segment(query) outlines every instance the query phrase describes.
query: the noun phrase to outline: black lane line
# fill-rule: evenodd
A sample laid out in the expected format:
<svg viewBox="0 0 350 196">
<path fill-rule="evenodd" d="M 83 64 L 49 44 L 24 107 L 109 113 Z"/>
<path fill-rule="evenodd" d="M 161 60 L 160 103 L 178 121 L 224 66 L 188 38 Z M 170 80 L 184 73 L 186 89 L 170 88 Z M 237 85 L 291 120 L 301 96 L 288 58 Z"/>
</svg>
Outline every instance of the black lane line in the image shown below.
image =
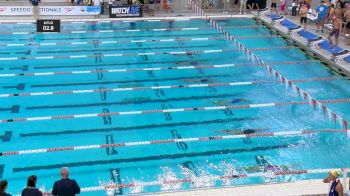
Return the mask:
<svg viewBox="0 0 350 196">
<path fill-rule="evenodd" d="M 0 178 L 1 180 L 4 172 L 5 165 L 1 164 L 3 165 L 0 165 Z"/>
<path fill-rule="evenodd" d="M 28 65 L 25 65 L 21 67 L 17 67 L 9 68 L 9 70 L 15 70 L 28 71 Z"/>
<path fill-rule="evenodd" d="M 9 52 L 0 52 L 0 55 L 9 55 L 11 53 Z"/>
<path fill-rule="evenodd" d="M 121 50 L 126 51 L 130 51 L 141 50 L 138 48 L 112 48 L 110 49 L 99 49 L 101 50 L 95 49 L 78 50 L 74 50 L 58 51 L 41 51 L 37 52 L 38 54 L 43 53 L 68 53 L 85 52 L 102 52 L 115 51 L 119 51 Z M 204 48 L 213 47 L 219 45 L 217 44 L 206 44 L 208 45 L 198 46 L 186 46 L 186 48 L 199 48 L 197 47 Z M 175 46 L 167 46 L 163 47 L 160 47 L 150 48 L 150 50 L 165 49 L 173 49 L 177 47 Z"/>
<path fill-rule="evenodd" d="M 25 84 L 24 83 L 20 83 L 20 84 L 13 86 L 3 86 L 4 89 L 13 89 L 20 90 L 24 90 L 25 86 Z"/>
<path fill-rule="evenodd" d="M 12 136 L 12 131 L 5 131 L 4 135 L 1 136 L 0 134 L 0 140 L 3 142 L 9 142 L 11 140 Z M 1 174 L 1 170 L 0 172 Z"/>
<path fill-rule="evenodd" d="M 94 82 L 90 82 L 72 83 L 67 83 L 47 84 L 43 84 L 31 85 L 32 88 L 39 88 L 50 87 L 69 86 L 80 86 L 89 85 L 108 84 L 116 84 L 135 83 L 152 82 L 169 81 L 184 80 L 188 80 L 195 79 L 199 81 L 199 80 L 204 79 L 202 80 L 207 80 L 207 78 L 212 78 L 231 77 L 237 75 L 235 74 L 226 74 L 224 75 L 215 75 L 199 77 L 198 76 L 188 77 L 169 78 L 155 79 L 142 79 L 138 80 L 116 81 Z M 205 83 L 210 83 L 210 81 L 206 81 Z"/>
<path fill-rule="evenodd" d="M 145 37 L 150 37 L 150 35 L 134 35 L 130 36 L 130 35 L 128 36 L 115 36 L 97 37 L 83 37 L 75 38 L 77 37 L 60 38 L 42 39 L 36 39 L 39 41 L 50 40 L 69 40 L 76 39 L 74 40 L 92 39 L 98 39 L 103 38 L 101 39 L 116 38 L 128 38 Z M 194 36 L 201 36 L 206 35 L 204 36 L 213 35 L 222 35 L 218 33 L 211 33 L 207 34 L 203 33 L 199 33 L 195 34 L 181 34 L 163 35 L 157 35 L 152 37 L 171 37 L 178 36 L 176 37 Z M 23 41 L 32 40 L 32 41 L 37 40 L 34 38 L 29 38 L 25 39 L 21 38 L 23 39 L 19 39 L 19 41 Z"/>
<path fill-rule="evenodd" d="M 20 109 L 20 105 L 12 105 L 12 107 L 6 108 L 0 108 L 0 112 L 7 111 L 11 111 L 11 113 L 18 113 Z"/>
<path fill-rule="evenodd" d="M 167 128 L 181 126 L 185 126 L 204 125 L 211 124 L 226 123 L 230 122 L 251 121 L 259 119 L 257 118 L 249 117 L 246 118 L 237 118 L 219 119 L 203 121 L 187 122 L 170 123 L 158 124 L 145 125 L 135 126 L 122 127 L 100 128 L 92 129 L 72 130 L 54 131 L 46 132 L 48 131 L 40 132 L 22 133 L 21 132 L 20 137 L 27 137 L 46 136 L 50 136 L 75 134 L 96 133 L 102 133 L 118 131 L 142 130 L 144 129 Z"/>
<path fill-rule="evenodd" d="M 194 62 L 203 62 L 213 60 L 215 60 L 215 58 L 209 58 L 205 59 L 205 58 L 200 60 L 186 61 L 163 61 L 145 62 L 126 63 L 122 63 L 98 64 L 91 64 L 65 65 L 44 66 L 34 66 L 33 69 L 42 69 L 61 68 L 68 68 L 87 67 L 92 67 L 111 66 L 122 66 L 139 65 L 158 64 L 177 64 L 186 65 L 190 64 Z"/>
<path fill-rule="evenodd" d="M 106 160 L 86 161 L 82 162 L 74 162 L 58 164 L 46 165 L 40 166 L 36 166 L 17 168 L 13 168 L 13 172 L 25 172 L 29 171 L 42 170 L 55 169 L 63 167 L 76 167 L 87 166 L 102 165 L 109 164 L 130 163 L 150 161 L 157 161 L 167 159 L 177 159 L 197 157 L 203 156 L 207 157 L 216 155 L 235 154 L 248 152 L 265 151 L 273 150 L 278 149 L 290 148 L 291 146 L 290 144 L 280 144 L 282 145 L 266 146 L 256 147 L 250 148 L 230 149 L 218 150 L 202 152 L 182 153 L 176 154 L 172 154 L 158 155 L 141 157 L 131 158 L 118 159 Z M 293 146 L 296 146 L 300 143 L 293 143 Z"/>
<path fill-rule="evenodd" d="M 38 106 L 26 107 L 26 110 L 38 110 L 43 109 L 74 108 L 88 107 L 103 106 L 124 105 L 133 104 L 154 103 L 161 103 L 175 101 L 185 101 L 192 100 L 207 99 L 218 98 L 229 97 L 233 97 L 238 95 L 241 93 L 235 93 L 231 94 L 212 95 L 204 96 L 199 96 L 183 97 L 164 99 L 151 99 L 147 97 L 138 97 L 131 99 L 128 98 L 118 102 L 108 102 L 104 103 L 102 102 L 86 104 L 81 104 L 51 105 L 44 105 Z"/>
</svg>

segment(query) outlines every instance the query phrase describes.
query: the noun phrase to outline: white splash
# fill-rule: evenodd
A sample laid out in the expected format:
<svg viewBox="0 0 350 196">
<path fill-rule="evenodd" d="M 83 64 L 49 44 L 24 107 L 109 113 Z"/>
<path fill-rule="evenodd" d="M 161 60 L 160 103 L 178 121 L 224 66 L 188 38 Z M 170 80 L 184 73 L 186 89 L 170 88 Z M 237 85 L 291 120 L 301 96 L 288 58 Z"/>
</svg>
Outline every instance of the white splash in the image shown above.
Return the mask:
<svg viewBox="0 0 350 196">
<path fill-rule="evenodd" d="M 158 181 L 162 182 L 167 181 L 174 181 L 178 180 L 178 179 L 175 173 L 171 168 L 167 167 L 161 167 L 162 171 L 163 169 L 163 174 L 158 175 Z M 181 189 L 182 185 L 182 183 L 162 183 L 161 187 L 159 188 L 163 191 L 172 190 Z"/>
</svg>

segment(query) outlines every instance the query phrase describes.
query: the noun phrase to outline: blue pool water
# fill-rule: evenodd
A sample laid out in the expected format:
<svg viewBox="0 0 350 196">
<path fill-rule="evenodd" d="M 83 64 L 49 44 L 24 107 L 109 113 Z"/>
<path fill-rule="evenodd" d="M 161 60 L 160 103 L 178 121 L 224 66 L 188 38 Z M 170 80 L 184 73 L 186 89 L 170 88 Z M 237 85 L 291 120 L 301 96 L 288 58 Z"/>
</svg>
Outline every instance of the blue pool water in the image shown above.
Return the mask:
<svg viewBox="0 0 350 196">
<path fill-rule="evenodd" d="M 200 19 L 184 21 L 90 23 L 80 24 L 63 23 L 61 34 L 0 34 L 0 74 L 19 74 L 13 77 L 0 76 L 1 98 L 0 119 L 6 119 L 151 110 L 192 108 L 302 101 L 297 95 L 274 81 L 261 66 L 257 66 L 235 47 L 233 43 L 226 40 L 205 21 Z M 45 191 L 50 191 L 54 181 L 59 179 L 59 168 L 66 166 L 70 167 L 71 177 L 77 180 L 82 188 L 102 185 L 111 181 L 117 184 L 124 184 L 189 178 L 193 179 L 194 183 L 157 186 L 140 186 L 129 188 L 117 189 L 115 195 L 217 186 L 252 184 L 267 182 L 281 182 L 322 177 L 322 175 L 287 175 L 271 179 L 262 177 L 216 181 L 210 181 L 208 177 L 259 172 L 264 172 L 270 164 L 285 170 L 314 169 L 348 167 L 347 158 L 350 154 L 350 144 L 344 133 L 314 133 L 314 134 L 291 137 L 256 138 L 173 143 L 44 153 L 0 157 L 0 178 L 9 180 L 8 192 L 18 194 L 25 185 L 27 176 L 34 174 L 39 177 L 38 186 Z M 307 104 L 288 104 L 283 106 L 202 111 L 203 110 L 65 119 L 56 119 L 1 123 L 0 138 L 0 152 L 36 149 L 171 139 L 228 135 L 224 130 L 232 130 L 235 135 L 254 128 L 260 132 L 341 129 L 339 125 L 331 122 L 320 112 L 316 112 Z M 290 80 L 309 80 L 296 83 L 303 89 L 319 100 L 350 99 L 349 81 L 331 70 L 252 19 L 243 18 L 239 19 L 221 19 L 217 22 L 249 49 L 266 48 L 253 52 Z M 159 86 L 243 82 L 247 81 L 269 81 L 253 85 L 221 86 L 201 86 L 194 88 L 167 88 L 105 92 L 90 92 L 71 94 L 38 94 L 34 96 L 19 96 L 1 97 L 6 94 L 16 95 L 26 93 L 52 92 Z M 326 103 L 326 105 L 345 118 L 350 119 L 350 103 Z M 4 32 L 34 32 L 34 25 L 16 25 L 0 24 Z M 197 66 L 224 65 L 229 64 L 241 65 L 211 68 Z M 83 195 L 106 195 L 105 191 L 83 193 Z M 29 73 L 41 73 L 34 76 L 22 76 Z M 334 78 L 320 82 L 317 78 Z M 163 28 L 173 29 L 169 31 L 154 30 Z M 71 71 L 92 71 L 84 74 Z M 255 28 L 244 28 L 239 26 L 259 26 Z M 114 32 L 98 32 L 101 30 L 114 30 Z M 118 31 L 131 29 L 141 31 Z M 63 73 L 49 76 L 53 72 Z M 164 54 L 152 55 L 151 52 Z M 200 28 L 196 29 L 183 29 L 179 28 Z M 178 54 L 173 52 L 188 52 Z"/>
</svg>

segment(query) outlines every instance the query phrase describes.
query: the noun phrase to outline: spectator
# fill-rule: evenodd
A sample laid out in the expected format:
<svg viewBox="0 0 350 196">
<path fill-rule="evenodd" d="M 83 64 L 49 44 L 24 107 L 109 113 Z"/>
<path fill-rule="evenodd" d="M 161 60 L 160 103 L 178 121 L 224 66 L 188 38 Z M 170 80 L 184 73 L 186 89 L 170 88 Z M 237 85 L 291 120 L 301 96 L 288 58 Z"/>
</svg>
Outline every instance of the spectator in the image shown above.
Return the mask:
<svg viewBox="0 0 350 196">
<path fill-rule="evenodd" d="M 281 0 L 281 4 L 280 7 L 282 16 L 283 15 L 285 15 L 285 13 L 286 1 L 285 0 Z"/>
<path fill-rule="evenodd" d="M 41 196 L 43 195 L 42 192 L 38 191 L 40 190 L 36 188 L 37 176 L 33 175 L 31 176 L 29 176 L 27 182 L 27 187 L 22 190 L 22 192 L 21 196 Z"/>
<path fill-rule="evenodd" d="M 57 196 L 75 196 L 75 194 L 79 194 L 80 192 L 80 188 L 76 181 L 68 178 L 69 176 L 69 172 L 67 167 L 63 167 L 62 169 L 61 167 L 60 174 L 62 179 L 58 181 L 55 182 L 52 191 L 52 195 Z"/>
<path fill-rule="evenodd" d="M 341 19 L 340 19 L 335 16 L 333 16 L 332 21 L 332 26 L 333 26 L 332 31 L 329 35 L 328 38 L 329 41 L 332 49 L 335 49 L 337 46 L 338 45 L 339 35 L 341 31 L 342 25 L 342 23 Z M 335 38 L 335 44 L 333 44 L 332 37 L 333 35 Z"/>
<path fill-rule="evenodd" d="M 277 11 L 276 6 L 277 8 L 277 0 L 271 0 L 271 6 L 270 6 L 272 11 L 275 11 L 276 15 L 278 14 Z"/>
<path fill-rule="evenodd" d="M 223 14 L 224 13 L 228 13 L 231 8 L 230 1 L 231 0 L 223 0 L 224 8 Z"/>
<path fill-rule="evenodd" d="M 345 12 L 343 17 L 344 17 L 346 23 L 345 24 L 345 33 L 348 34 L 350 33 L 350 4 L 347 8 L 347 10 Z M 348 36 L 347 46 L 348 45 L 350 45 L 350 36 Z"/>
<path fill-rule="evenodd" d="M 39 3 L 42 1 L 40 0 L 30 0 L 29 2 L 31 3 L 33 7 L 32 10 L 33 8 L 33 13 L 34 19 L 38 19 L 39 17 L 39 13 L 40 15 L 39 10 L 40 12 L 38 5 L 39 7 Z"/>
<path fill-rule="evenodd" d="M 293 0 L 292 7 L 292 16 L 296 16 L 297 14 L 298 5 L 298 1 L 297 0 Z"/>
<path fill-rule="evenodd" d="M 302 26 L 303 24 L 305 30 L 306 28 L 307 30 L 307 16 L 309 8 L 308 10 L 307 5 L 306 3 L 303 3 L 301 8 L 300 9 L 300 22 Z"/>
<path fill-rule="evenodd" d="M 246 13 L 247 0 L 240 0 L 240 13 L 241 15 L 243 10 L 245 15 Z"/>
<path fill-rule="evenodd" d="M 329 183 L 330 185 L 329 193 L 328 196 L 343 196 L 343 187 L 339 179 L 338 178 L 339 174 L 338 171 L 334 170 L 333 170 L 331 171 L 330 171 L 328 176 L 325 178 L 323 180 L 324 183 Z"/>
<path fill-rule="evenodd" d="M 150 16 L 154 16 L 154 11 L 155 7 L 154 3 L 155 5 L 155 0 L 149 0 L 149 6 L 148 4 L 149 14 Z"/>
<path fill-rule="evenodd" d="M 323 0 L 321 0 L 320 3 L 320 5 L 316 8 L 317 16 L 316 25 L 317 23 L 317 28 L 316 32 L 319 32 L 321 30 L 322 34 L 323 33 L 324 25 L 326 19 L 327 13 L 327 9 L 328 7 Z"/>
<path fill-rule="evenodd" d="M 0 180 L 0 196 L 12 196 L 10 194 L 6 193 L 6 190 L 8 186 L 8 182 L 6 180 L 2 180 L 1 182 Z"/>
</svg>

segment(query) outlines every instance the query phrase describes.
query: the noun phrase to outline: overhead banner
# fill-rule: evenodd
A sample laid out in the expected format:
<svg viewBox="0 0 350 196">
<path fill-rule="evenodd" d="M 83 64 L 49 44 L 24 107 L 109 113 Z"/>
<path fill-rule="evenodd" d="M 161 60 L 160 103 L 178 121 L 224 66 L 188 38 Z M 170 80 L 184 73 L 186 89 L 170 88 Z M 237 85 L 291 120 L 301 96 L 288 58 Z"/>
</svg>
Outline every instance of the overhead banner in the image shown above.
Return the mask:
<svg viewBox="0 0 350 196">
<path fill-rule="evenodd" d="M 49 16 L 56 15 L 99 15 L 101 12 L 101 7 L 99 6 L 40 6 L 40 15 L 51 15 Z"/>
<path fill-rule="evenodd" d="M 116 18 L 133 17 L 141 17 L 142 15 L 142 10 L 140 6 L 110 6 L 109 8 L 110 18 Z"/>
<path fill-rule="evenodd" d="M 31 15 L 33 14 L 31 6 L 0 6 L 0 15 L 20 15 L 22 16 L 27 15 Z"/>
</svg>

